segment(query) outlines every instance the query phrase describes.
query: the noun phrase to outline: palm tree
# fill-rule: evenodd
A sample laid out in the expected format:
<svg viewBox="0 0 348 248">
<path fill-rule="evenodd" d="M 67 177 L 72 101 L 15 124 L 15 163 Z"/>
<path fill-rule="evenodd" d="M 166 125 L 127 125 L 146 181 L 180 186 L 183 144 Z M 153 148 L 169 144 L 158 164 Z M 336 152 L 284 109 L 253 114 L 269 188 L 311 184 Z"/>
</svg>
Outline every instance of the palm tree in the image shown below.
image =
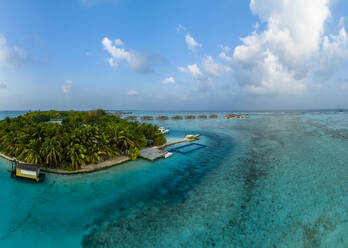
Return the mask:
<svg viewBox="0 0 348 248">
<path fill-rule="evenodd" d="M 30 140 L 30 142 L 28 146 L 24 148 L 21 154 L 19 155 L 19 159 L 24 161 L 25 162 L 33 164 L 41 164 L 42 162 L 42 158 L 40 152 L 40 148 L 41 144 L 40 144 L 39 140 L 35 139 L 34 140 Z"/>
<path fill-rule="evenodd" d="M 61 143 L 58 137 L 56 136 L 50 139 L 46 139 L 45 143 L 44 144 L 44 149 L 43 153 L 46 155 L 44 155 L 45 161 L 48 166 L 52 166 L 57 167 L 58 165 L 62 160 L 62 150 Z"/>
<path fill-rule="evenodd" d="M 71 161 L 72 169 L 76 170 L 80 168 L 78 167 L 81 165 L 86 165 L 86 154 L 85 156 L 86 149 L 81 145 L 77 143 L 71 143 L 67 150 L 67 154 L 69 158 Z"/>
<path fill-rule="evenodd" d="M 131 138 L 129 137 L 129 133 L 123 130 L 119 132 L 118 137 L 118 144 L 121 149 L 121 151 L 125 152 L 127 154 L 130 148 L 134 147 L 135 145 Z"/>
</svg>

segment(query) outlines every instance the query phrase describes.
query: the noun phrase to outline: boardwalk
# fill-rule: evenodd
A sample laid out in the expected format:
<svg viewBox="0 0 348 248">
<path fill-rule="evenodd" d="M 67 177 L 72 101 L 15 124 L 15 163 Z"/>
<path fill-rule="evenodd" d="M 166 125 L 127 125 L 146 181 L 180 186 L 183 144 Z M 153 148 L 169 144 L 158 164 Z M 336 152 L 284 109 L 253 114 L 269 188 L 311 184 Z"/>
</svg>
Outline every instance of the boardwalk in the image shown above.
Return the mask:
<svg viewBox="0 0 348 248">
<path fill-rule="evenodd" d="M 174 145 L 179 143 L 188 142 L 192 141 L 192 139 L 186 138 L 183 139 L 177 140 L 176 141 L 168 142 L 165 144 L 161 146 L 153 147 L 142 148 L 140 151 L 140 157 L 143 158 L 153 161 L 160 158 L 165 157 L 163 156 L 169 152 L 161 149 L 169 146 Z M 199 137 L 199 135 L 195 135 L 192 137 L 197 138 Z"/>
</svg>

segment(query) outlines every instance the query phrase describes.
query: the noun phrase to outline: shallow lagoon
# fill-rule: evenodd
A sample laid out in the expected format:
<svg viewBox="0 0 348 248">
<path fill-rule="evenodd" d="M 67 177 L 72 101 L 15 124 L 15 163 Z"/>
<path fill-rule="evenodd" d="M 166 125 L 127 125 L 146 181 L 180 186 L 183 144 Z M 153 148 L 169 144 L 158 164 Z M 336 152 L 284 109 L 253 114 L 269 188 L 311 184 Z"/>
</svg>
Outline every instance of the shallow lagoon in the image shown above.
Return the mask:
<svg viewBox="0 0 348 248">
<path fill-rule="evenodd" d="M 201 141 L 207 147 L 185 155 L 176 153 L 168 159 L 151 162 L 139 160 L 91 174 L 70 176 L 48 175 L 46 181 L 39 185 L 13 181 L 7 172 L 8 162 L 0 158 L 0 178 L 2 185 L 0 192 L 0 247 L 7 247 L 348 247 L 348 138 L 348 113 L 253 113 L 250 119 L 232 120 L 222 119 L 223 114 L 219 112 L 219 119 L 153 121 L 159 125 L 172 128 L 168 139 L 179 138 L 190 132 L 203 134 Z M 0 112 L 0 117 L 17 114 L 12 112 Z M 180 114 L 186 113 L 147 113 L 147 115 Z"/>
</svg>

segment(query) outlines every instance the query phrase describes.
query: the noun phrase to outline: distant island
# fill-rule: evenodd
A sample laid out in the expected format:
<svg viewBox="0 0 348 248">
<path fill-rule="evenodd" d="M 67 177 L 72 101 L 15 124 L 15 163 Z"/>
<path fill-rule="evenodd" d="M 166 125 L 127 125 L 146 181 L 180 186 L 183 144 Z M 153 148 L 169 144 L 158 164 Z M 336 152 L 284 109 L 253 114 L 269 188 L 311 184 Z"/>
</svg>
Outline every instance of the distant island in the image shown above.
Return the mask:
<svg viewBox="0 0 348 248">
<path fill-rule="evenodd" d="M 166 143 L 166 138 L 159 130 L 157 126 L 150 124 L 140 123 L 136 121 L 128 121 L 107 113 L 103 110 L 99 109 L 94 111 L 40 111 L 30 112 L 14 118 L 6 118 L 0 122 L 0 152 L 7 156 L 13 157 L 25 163 L 39 165 L 46 168 L 70 171 L 78 170 L 88 164 L 94 164 L 116 158 L 120 156 L 127 156 L 134 161 L 140 154 L 140 149 L 150 145 L 160 146 Z"/>
</svg>

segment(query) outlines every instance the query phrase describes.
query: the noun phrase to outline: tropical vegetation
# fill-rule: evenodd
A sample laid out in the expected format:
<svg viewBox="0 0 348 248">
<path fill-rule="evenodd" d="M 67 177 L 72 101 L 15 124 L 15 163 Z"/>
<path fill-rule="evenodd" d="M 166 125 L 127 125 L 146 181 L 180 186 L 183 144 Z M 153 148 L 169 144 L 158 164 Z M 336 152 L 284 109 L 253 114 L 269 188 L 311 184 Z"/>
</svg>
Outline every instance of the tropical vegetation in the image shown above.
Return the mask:
<svg viewBox="0 0 348 248">
<path fill-rule="evenodd" d="M 161 145 L 166 142 L 166 138 L 158 129 L 158 127 L 150 124 L 140 123 L 136 121 L 128 121 L 107 113 L 103 110 L 87 111 L 40 111 L 30 112 L 14 118 L 6 118 L 0 122 L 0 151 L 6 155 L 14 157 L 21 161 L 32 164 L 36 164 L 50 168 L 57 168 L 69 170 L 77 170 L 87 164 L 96 163 L 115 158 L 121 155 L 129 156 L 133 160 L 137 158 L 140 154 L 140 148 L 147 146 L 148 144 Z"/>
</svg>

